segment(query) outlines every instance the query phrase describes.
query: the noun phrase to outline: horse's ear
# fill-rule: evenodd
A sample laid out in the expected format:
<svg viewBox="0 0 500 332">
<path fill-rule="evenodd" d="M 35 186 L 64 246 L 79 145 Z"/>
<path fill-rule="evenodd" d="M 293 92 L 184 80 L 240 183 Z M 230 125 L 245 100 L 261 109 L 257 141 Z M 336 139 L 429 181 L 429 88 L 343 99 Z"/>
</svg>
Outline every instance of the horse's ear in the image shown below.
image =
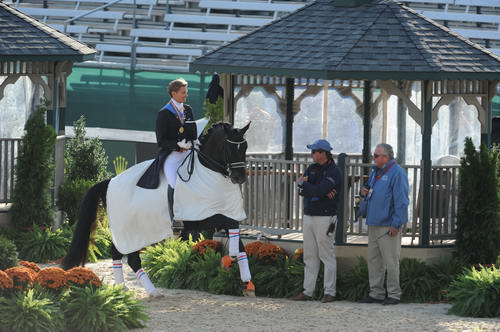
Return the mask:
<svg viewBox="0 0 500 332">
<path fill-rule="evenodd" d="M 251 120 L 246 126 L 241 129 L 240 128 L 240 132 L 244 135 L 249 128 L 249 127 L 251 123 Z"/>
</svg>

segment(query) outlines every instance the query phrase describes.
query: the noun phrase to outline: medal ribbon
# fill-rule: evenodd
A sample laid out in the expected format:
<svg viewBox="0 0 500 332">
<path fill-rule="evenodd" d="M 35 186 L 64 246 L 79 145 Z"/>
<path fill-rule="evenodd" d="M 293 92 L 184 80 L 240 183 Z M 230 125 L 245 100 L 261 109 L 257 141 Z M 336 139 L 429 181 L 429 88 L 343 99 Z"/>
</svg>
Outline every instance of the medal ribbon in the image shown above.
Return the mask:
<svg viewBox="0 0 500 332">
<path fill-rule="evenodd" d="M 170 103 L 176 112 L 181 123 L 184 124 L 185 118 L 185 114 L 183 110 L 178 110 L 174 102 L 171 99 Z"/>
</svg>

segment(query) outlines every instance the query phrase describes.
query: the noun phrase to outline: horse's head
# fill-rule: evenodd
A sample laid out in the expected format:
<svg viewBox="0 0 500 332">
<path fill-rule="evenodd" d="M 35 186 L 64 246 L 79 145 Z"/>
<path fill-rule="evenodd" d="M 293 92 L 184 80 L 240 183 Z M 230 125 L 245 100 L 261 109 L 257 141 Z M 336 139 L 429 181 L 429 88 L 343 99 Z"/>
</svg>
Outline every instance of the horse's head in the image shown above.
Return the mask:
<svg viewBox="0 0 500 332">
<path fill-rule="evenodd" d="M 233 183 L 241 184 L 246 181 L 246 151 L 248 146 L 244 136 L 250 125 L 249 123 L 241 129 L 233 128 L 231 124 L 225 123 L 218 123 L 213 126 L 201 140 L 202 145 L 201 148 L 202 153 L 209 158 L 200 158 L 200 161 L 207 167 L 213 170 L 229 176 Z"/>
<path fill-rule="evenodd" d="M 230 179 L 234 183 L 241 184 L 245 182 L 247 178 L 246 171 L 246 152 L 248 145 L 244 136 L 250 125 L 250 121 L 246 126 L 240 129 L 229 127 L 223 127 L 226 134 L 225 144 L 226 160 L 227 161 L 226 166 L 228 170 Z"/>
</svg>

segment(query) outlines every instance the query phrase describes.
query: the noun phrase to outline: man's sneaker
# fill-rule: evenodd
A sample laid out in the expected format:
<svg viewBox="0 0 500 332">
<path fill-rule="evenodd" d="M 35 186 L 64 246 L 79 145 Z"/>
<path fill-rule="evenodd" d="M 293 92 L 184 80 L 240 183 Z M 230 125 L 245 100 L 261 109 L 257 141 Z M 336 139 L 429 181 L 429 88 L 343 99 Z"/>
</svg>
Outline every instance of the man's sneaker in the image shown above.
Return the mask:
<svg viewBox="0 0 500 332">
<path fill-rule="evenodd" d="M 300 293 L 294 296 L 289 298 L 290 300 L 299 301 L 307 301 L 312 300 L 312 297 L 304 294 L 303 292 Z"/>
<path fill-rule="evenodd" d="M 335 301 L 335 297 L 331 295 L 327 294 L 325 294 L 321 300 L 322 303 L 326 303 L 333 302 Z"/>
<path fill-rule="evenodd" d="M 387 297 L 383 302 L 382 304 L 385 305 L 395 305 L 400 303 L 400 300 L 398 299 L 393 298 L 389 297 Z"/>
<path fill-rule="evenodd" d="M 379 303 L 381 304 L 385 301 L 381 299 L 377 299 L 370 296 L 366 296 L 366 297 L 360 300 L 358 300 L 358 303 Z"/>
</svg>

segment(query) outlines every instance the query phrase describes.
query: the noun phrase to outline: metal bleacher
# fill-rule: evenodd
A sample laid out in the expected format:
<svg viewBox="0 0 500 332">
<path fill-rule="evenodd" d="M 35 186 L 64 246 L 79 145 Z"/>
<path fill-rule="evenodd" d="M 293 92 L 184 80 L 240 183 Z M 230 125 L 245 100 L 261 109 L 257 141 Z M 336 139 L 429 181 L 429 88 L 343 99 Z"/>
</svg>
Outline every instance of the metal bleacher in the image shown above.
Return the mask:
<svg viewBox="0 0 500 332">
<path fill-rule="evenodd" d="M 133 67 L 149 70 L 184 71 L 192 59 L 233 40 L 257 28 L 304 6 L 308 2 L 297 0 L 163 0 L 3 0 L 11 3 L 22 11 L 77 39 L 99 50 L 95 60 L 80 65 L 129 68 Z M 500 55 L 500 0 L 400 0 L 403 4 L 428 17 Z"/>
</svg>

